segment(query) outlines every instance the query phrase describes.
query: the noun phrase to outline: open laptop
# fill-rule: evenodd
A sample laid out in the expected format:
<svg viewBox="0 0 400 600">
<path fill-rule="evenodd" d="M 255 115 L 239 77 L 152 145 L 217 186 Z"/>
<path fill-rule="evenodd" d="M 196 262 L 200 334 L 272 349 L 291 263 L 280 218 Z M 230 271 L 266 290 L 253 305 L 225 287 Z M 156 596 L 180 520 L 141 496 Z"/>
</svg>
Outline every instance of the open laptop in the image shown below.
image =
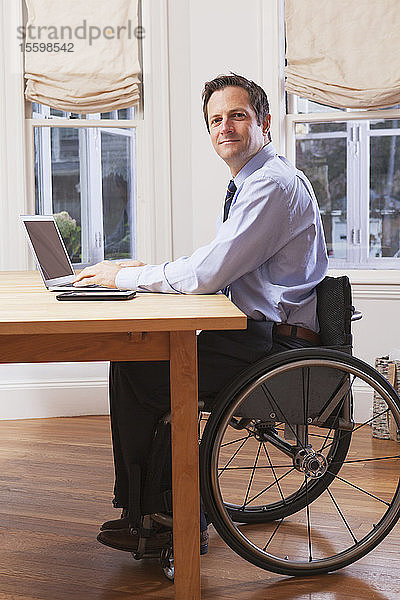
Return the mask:
<svg viewBox="0 0 400 600">
<path fill-rule="evenodd" d="M 20 217 L 21 221 L 23 225 L 32 251 L 44 283 L 48 290 L 60 292 L 65 291 L 71 291 L 90 290 L 110 292 L 122 292 L 113 288 L 109 288 L 93 285 L 83 287 L 78 287 L 71 285 L 75 278 L 75 274 L 55 219 L 52 215 L 25 215 Z"/>
</svg>

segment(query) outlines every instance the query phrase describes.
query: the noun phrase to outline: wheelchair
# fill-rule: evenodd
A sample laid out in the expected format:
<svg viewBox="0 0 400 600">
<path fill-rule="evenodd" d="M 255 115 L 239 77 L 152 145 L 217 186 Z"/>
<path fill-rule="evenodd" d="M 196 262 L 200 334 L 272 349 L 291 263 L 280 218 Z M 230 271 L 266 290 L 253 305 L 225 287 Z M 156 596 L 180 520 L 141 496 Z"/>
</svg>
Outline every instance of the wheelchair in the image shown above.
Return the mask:
<svg viewBox="0 0 400 600">
<path fill-rule="evenodd" d="M 244 559 L 263 569 L 286 575 L 303 576 L 327 573 L 346 566 L 363 557 L 380 543 L 395 525 L 400 515 L 400 489 L 398 471 L 400 455 L 400 399 L 386 379 L 368 364 L 352 356 L 351 322 L 361 317 L 352 306 L 350 282 L 347 277 L 326 277 L 317 287 L 317 306 L 322 346 L 285 351 L 262 359 L 247 369 L 219 394 L 212 411 L 201 428 L 200 457 L 201 494 L 208 520 L 227 544 Z M 361 418 L 354 406 L 354 396 L 359 394 L 382 408 Z M 161 564 L 165 575 L 173 580 L 173 554 L 170 546 L 161 553 Z M 170 518 L 159 514 L 151 516 L 157 521 L 171 523 Z M 380 437 L 373 437 L 372 430 L 378 431 Z"/>
<path fill-rule="evenodd" d="M 350 284 L 347 277 L 333 278 L 327 277 L 317 287 L 317 301 L 322 347 L 286 351 L 263 359 L 244 372 L 221 393 L 203 431 L 200 464 L 203 501 L 208 515 L 218 533 L 231 548 L 246 560 L 260 567 L 280 574 L 302 576 L 327 573 L 351 564 L 375 548 L 393 528 L 400 515 L 399 457 L 400 399 L 386 379 L 369 365 L 351 355 L 351 321 L 362 317 L 352 308 Z M 360 420 L 353 405 L 355 393 L 384 407 Z M 380 439 L 372 437 L 372 429 L 383 432 Z M 390 439 L 390 429 L 397 439 Z"/>
</svg>

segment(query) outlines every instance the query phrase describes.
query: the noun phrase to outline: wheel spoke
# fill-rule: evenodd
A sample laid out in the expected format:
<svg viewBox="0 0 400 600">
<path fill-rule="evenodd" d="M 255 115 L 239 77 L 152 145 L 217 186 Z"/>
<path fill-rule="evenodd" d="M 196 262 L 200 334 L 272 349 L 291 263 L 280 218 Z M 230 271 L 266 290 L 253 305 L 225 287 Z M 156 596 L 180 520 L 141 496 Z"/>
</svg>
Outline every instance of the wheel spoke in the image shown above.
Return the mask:
<svg viewBox="0 0 400 600">
<path fill-rule="evenodd" d="M 259 445 L 255 461 L 254 466 L 252 470 L 248 485 L 244 502 L 242 507 L 243 509 L 246 505 L 247 500 L 250 490 L 254 478 L 255 470 L 255 469 L 257 465 L 261 449 L 261 443 L 259 443 Z"/>
<path fill-rule="evenodd" d="M 303 406 L 303 421 L 306 427 L 306 432 L 305 439 L 307 444 L 308 436 L 307 438 L 308 426 L 309 404 L 309 390 L 310 376 L 310 372 L 309 368 L 302 368 L 302 384 Z"/>
<path fill-rule="evenodd" d="M 359 542 L 358 541 L 354 535 L 342 511 L 341 510 L 329 488 L 327 488 L 327 491 L 331 499 L 339 514 L 343 521 L 353 540 L 355 544 Z"/>
<path fill-rule="evenodd" d="M 239 452 L 250 437 L 250 434 L 242 443 L 229 460 L 226 464 L 225 467 L 222 468 L 220 473 L 218 475 L 219 478 L 229 465 L 234 459 Z"/>
<path fill-rule="evenodd" d="M 358 430 L 366 425 L 368 425 L 381 416 L 389 412 L 389 408 L 386 409 L 382 411 L 382 412 L 372 416 L 371 418 L 364 422 L 356 426 L 349 434 L 353 434 Z"/>
<path fill-rule="evenodd" d="M 304 481 L 306 497 L 306 504 L 307 526 L 308 543 L 309 557 L 309 562 L 312 562 L 312 549 L 311 534 L 310 513 L 310 509 L 308 495 L 308 487 L 307 483 L 306 476 L 304 476 Z"/>
<path fill-rule="evenodd" d="M 355 427 L 351 431 L 347 431 L 342 434 L 343 439 L 349 436 L 353 436 L 355 432 L 359 430 L 367 425 L 369 425 L 376 419 L 385 414 L 389 412 L 389 409 L 385 409 L 385 410 L 378 414 L 374 415 L 369 419 L 368 420 L 361 423 Z M 332 445 L 333 441 L 331 443 L 327 445 L 324 449 L 328 448 Z"/>
<path fill-rule="evenodd" d="M 360 459 L 345 460 L 340 463 L 342 464 L 361 463 L 385 460 L 396 459 L 400 459 L 400 455 L 393 455 L 395 456 L 375 457 Z M 335 464 L 334 460 L 331 464 Z"/>
<path fill-rule="evenodd" d="M 264 493 L 270 489 L 275 485 L 275 482 L 273 482 L 266 487 L 253 497 L 249 500 L 247 504 L 249 504 L 252 502 Z M 277 479 L 280 481 L 285 477 L 295 470 L 294 467 L 291 467 L 289 471 L 288 471 Z"/>
<path fill-rule="evenodd" d="M 268 466 L 270 465 L 258 466 L 254 467 L 254 465 L 245 466 L 231 467 L 218 468 L 218 470 L 230 471 L 233 470 L 249 470 L 254 468 L 257 470 L 261 470 L 266 469 L 268 470 L 273 469 L 284 468 L 288 468 L 292 465 L 285 464 L 287 465 L 280 465 Z"/>
<path fill-rule="evenodd" d="M 266 455 L 275 480 L 275 482 L 277 486 L 282 499 L 285 504 L 286 502 L 286 501 L 283 495 L 280 484 L 278 480 L 275 471 L 274 465 L 273 467 L 268 450 L 266 447 L 264 441 L 263 444 L 264 451 Z"/>
<path fill-rule="evenodd" d="M 241 441 L 246 440 L 251 436 L 250 432 L 247 436 L 236 439 L 232 441 L 221 444 L 221 448 L 226 447 L 233 444 L 237 443 Z"/>
<path fill-rule="evenodd" d="M 327 472 L 331 474 L 336 478 L 361 492 L 373 498 L 389 507 L 391 505 L 388 502 L 371 493 L 343 478 L 338 475 L 333 473 L 328 470 Z"/>
<path fill-rule="evenodd" d="M 277 524 L 274 530 L 271 535 L 266 544 L 263 548 L 264 553 L 271 542 L 273 538 L 278 530 L 284 519 L 283 517 Z"/>
<path fill-rule="evenodd" d="M 327 437 L 326 435 L 318 434 L 317 434 L 309 430 L 309 434 L 308 432 L 309 437 L 321 438 L 325 440 Z M 334 441 L 334 437 L 333 436 L 331 437 L 327 439 L 329 439 L 333 442 Z"/>
</svg>

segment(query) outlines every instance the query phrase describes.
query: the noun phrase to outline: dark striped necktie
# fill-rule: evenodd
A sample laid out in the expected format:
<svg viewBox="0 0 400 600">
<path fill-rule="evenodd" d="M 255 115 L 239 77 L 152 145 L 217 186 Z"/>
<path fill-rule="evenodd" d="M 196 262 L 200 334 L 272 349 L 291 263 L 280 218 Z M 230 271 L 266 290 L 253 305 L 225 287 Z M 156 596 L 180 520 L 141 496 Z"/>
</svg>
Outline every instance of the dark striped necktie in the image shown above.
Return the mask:
<svg viewBox="0 0 400 600">
<path fill-rule="evenodd" d="M 224 206 L 223 223 L 227 220 L 232 202 L 234 196 L 237 188 L 233 180 L 232 179 L 229 183 L 226 194 Z M 230 296 L 229 295 L 230 286 L 228 284 L 222 291 L 226 296 Z"/>
<path fill-rule="evenodd" d="M 232 179 L 229 183 L 226 194 L 224 208 L 223 223 L 227 220 L 229 212 L 232 202 L 234 196 L 237 189 L 237 188 L 233 180 Z"/>
</svg>

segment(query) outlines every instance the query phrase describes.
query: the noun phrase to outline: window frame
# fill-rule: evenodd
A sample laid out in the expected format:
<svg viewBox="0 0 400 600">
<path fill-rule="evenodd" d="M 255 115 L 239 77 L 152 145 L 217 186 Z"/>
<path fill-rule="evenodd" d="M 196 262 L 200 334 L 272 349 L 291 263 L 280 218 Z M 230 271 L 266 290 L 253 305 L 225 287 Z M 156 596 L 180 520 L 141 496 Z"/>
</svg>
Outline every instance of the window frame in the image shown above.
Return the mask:
<svg viewBox="0 0 400 600">
<path fill-rule="evenodd" d="M 100 114 L 82 115 L 80 119 L 72 118 L 69 112 L 62 116 L 50 115 L 50 107 L 39 104 L 38 111 L 34 111 L 26 123 L 29 139 L 34 140 L 29 145 L 31 152 L 27 162 L 33 169 L 30 175 L 34 186 L 29 186 L 33 195 L 31 202 L 35 211 L 35 152 L 34 145 L 35 129 L 38 135 L 40 164 L 38 170 L 39 188 L 43 214 L 53 214 L 52 198 L 51 147 L 51 129 L 69 128 L 79 130 L 79 157 L 81 181 L 82 254 L 82 262 L 73 264 L 77 269 L 104 260 L 102 187 L 101 166 L 101 132 L 130 137 L 130 154 L 133 165 L 131 170 L 132 182 L 130 189 L 130 205 L 133 209 L 131 223 L 133 233 L 130 251 L 132 259 L 136 257 L 136 169 L 136 145 L 141 123 L 140 112 L 138 118 L 118 119 L 117 111 L 113 111 L 111 119 L 102 119 Z M 134 109 L 128 109 L 132 114 Z M 122 130 L 128 131 L 125 135 Z"/>
<path fill-rule="evenodd" d="M 329 268 L 343 270 L 400 270 L 399 258 L 381 257 L 369 257 L 369 242 L 363 245 L 363 240 L 369 240 L 370 174 L 369 164 L 370 138 L 377 135 L 375 130 L 369 130 L 367 122 L 377 120 L 400 120 L 400 109 L 368 110 L 343 110 L 335 109 L 330 112 L 297 113 L 296 96 L 287 93 L 287 113 L 285 117 L 285 136 L 286 156 L 295 165 L 296 159 L 296 124 L 307 124 L 341 122 L 347 123 L 351 131 L 350 138 L 347 134 L 347 155 L 352 163 L 346 168 L 351 177 L 347 184 L 347 259 L 329 259 Z"/>
</svg>

